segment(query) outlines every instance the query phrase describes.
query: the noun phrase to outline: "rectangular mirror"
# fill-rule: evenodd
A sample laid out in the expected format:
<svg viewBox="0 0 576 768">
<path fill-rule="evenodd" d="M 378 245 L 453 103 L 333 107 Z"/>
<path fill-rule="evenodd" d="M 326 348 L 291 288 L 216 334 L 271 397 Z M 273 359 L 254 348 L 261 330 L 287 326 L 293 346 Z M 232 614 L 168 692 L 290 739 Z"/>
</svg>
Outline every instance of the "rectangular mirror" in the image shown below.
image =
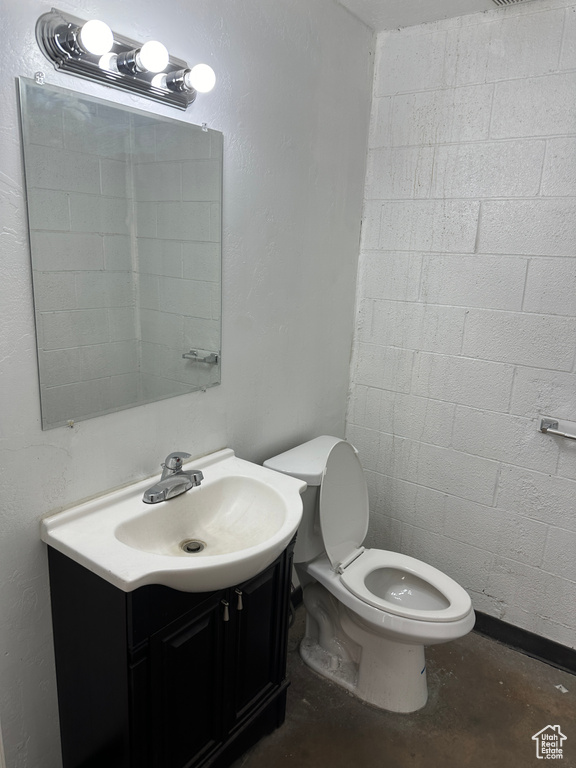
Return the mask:
<svg viewBox="0 0 576 768">
<path fill-rule="evenodd" d="M 220 383 L 222 150 L 222 133 L 20 78 L 20 103 L 30 238 L 43 430 L 208 387 Z"/>
</svg>

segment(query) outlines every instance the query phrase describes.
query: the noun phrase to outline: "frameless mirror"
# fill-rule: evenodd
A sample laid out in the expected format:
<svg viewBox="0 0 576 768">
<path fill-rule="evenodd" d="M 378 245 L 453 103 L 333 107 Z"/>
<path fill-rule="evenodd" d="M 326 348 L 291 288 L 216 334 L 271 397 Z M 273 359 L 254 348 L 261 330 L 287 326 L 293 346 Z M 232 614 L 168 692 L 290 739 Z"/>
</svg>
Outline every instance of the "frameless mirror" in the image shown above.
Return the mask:
<svg viewBox="0 0 576 768">
<path fill-rule="evenodd" d="M 43 430 L 219 384 L 220 380 L 222 151 L 222 133 L 20 78 L 20 103 L 31 251 Z"/>
</svg>

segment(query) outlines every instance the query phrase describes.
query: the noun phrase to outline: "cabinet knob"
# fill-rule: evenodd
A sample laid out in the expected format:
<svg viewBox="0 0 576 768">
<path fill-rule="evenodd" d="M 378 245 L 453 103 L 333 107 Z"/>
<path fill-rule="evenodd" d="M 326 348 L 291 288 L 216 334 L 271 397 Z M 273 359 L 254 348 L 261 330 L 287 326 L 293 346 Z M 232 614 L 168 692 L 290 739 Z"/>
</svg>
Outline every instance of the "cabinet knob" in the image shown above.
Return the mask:
<svg viewBox="0 0 576 768">
<path fill-rule="evenodd" d="M 229 602 L 226 600 L 222 600 L 221 603 L 222 604 L 224 609 L 223 612 L 223 620 L 224 622 L 228 622 L 230 618 L 229 615 Z"/>
<path fill-rule="evenodd" d="M 239 611 L 243 610 L 243 601 L 242 597 L 243 593 L 240 589 L 236 589 L 235 592 L 237 596 L 237 610 Z"/>
</svg>

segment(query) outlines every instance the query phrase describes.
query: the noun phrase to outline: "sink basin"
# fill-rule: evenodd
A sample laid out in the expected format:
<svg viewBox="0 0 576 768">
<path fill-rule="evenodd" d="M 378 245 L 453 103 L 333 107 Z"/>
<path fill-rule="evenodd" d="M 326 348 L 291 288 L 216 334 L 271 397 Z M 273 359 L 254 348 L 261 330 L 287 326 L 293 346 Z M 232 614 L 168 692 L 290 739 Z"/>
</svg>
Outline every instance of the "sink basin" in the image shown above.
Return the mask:
<svg viewBox="0 0 576 768">
<path fill-rule="evenodd" d="M 287 545 L 297 530 L 302 514 L 301 493 L 307 485 L 301 481 L 237 458 L 232 450 L 226 449 L 187 463 L 187 469 L 201 469 L 205 477 L 202 484 L 172 499 L 151 505 L 142 501 L 143 492 L 154 483 L 154 478 L 147 479 L 50 516 L 42 520 L 41 535 L 43 541 L 126 592 L 147 584 L 160 584 L 187 592 L 205 592 L 233 586 L 251 578 L 271 564 Z"/>
</svg>

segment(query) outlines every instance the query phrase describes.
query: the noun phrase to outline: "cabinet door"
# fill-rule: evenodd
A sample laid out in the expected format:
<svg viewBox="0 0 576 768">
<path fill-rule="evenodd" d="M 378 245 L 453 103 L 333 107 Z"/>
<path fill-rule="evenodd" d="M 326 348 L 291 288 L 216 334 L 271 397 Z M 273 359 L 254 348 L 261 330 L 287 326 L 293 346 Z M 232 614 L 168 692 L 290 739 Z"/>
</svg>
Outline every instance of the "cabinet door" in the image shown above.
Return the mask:
<svg viewBox="0 0 576 768">
<path fill-rule="evenodd" d="M 232 655 L 233 662 L 229 670 L 231 685 L 229 703 L 229 716 L 233 727 L 257 708 L 258 704 L 282 682 L 284 668 L 282 661 L 285 644 L 285 635 L 287 607 L 287 590 L 283 576 L 283 558 L 259 575 L 230 592 L 230 602 L 236 637 L 236 645 Z"/>
<path fill-rule="evenodd" d="M 229 622 L 225 622 L 222 602 L 225 592 L 214 594 L 201 606 L 188 613 L 151 637 L 150 646 L 151 687 L 152 703 L 151 709 L 154 750 L 153 765 L 157 768 L 191 768 L 203 760 L 223 739 L 222 708 L 222 678 L 224 638 Z"/>
</svg>

